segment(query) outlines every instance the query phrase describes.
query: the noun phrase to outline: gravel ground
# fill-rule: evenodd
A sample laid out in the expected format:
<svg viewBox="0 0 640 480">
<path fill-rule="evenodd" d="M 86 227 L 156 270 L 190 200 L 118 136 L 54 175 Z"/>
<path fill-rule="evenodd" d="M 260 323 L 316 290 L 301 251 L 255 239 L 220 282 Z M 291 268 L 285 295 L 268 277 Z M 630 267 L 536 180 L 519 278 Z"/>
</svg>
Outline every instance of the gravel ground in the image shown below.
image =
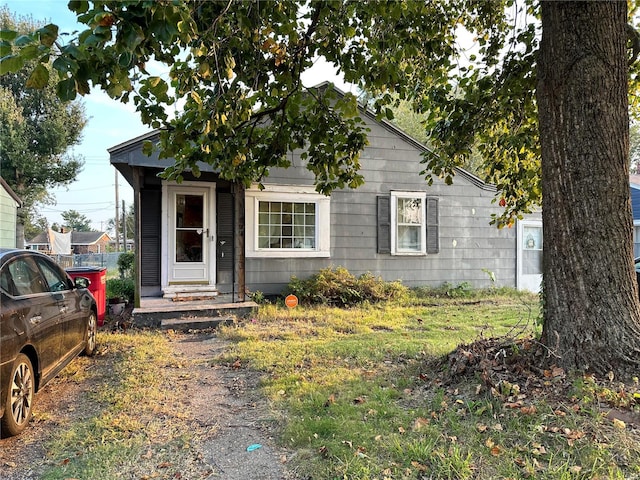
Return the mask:
<svg viewBox="0 0 640 480">
<path fill-rule="evenodd" d="M 180 359 L 181 368 L 168 367 L 162 372 L 168 387 L 178 389 L 181 393 L 177 409 L 181 409 L 181 413 L 193 439 L 188 449 L 172 446 L 171 430 L 167 429 L 166 448 L 156 441 L 149 444 L 149 450 L 117 473 L 117 478 L 132 479 L 171 478 L 191 479 L 258 480 L 289 480 L 297 478 L 293 471 L 286 471 L 292 454 L 277 446 L 274 439 L 278 426 L 278 418 L 258 391 L 259 376 L 253 372 L 212 364 L 208 361 L 224 349 L 225 343 L 210 332 L 170 335 L 176 359 Z M 76 419 L 89 418 L 97 413 L 98 407 L 91 402 L 89 396 L 93 383 L 99 381 L 99 376 L 90 380 L 75 381 L 67 377 L 55 379 L 38 394 L 34 419 L 28 429 L 20 436 L 0 440 L 0 477 L 4 480 L 24 480 L 39 479 L 51 461 L 43 445 L 56 432 L 64 431 L 65 425 Z M 109 368 L 98 355 L 90 368 Z"/>
<path fill-rule="evenodd" d="M 187 390 L 191 388 L 195 390 L 188 401 L 193 418 L 201 427 L 215 427 L 200 442 L 199 447 L 203 460 L 213 466 L 214 477 L 231 480 L 263 480 L 290 479 L 295 477 L 284 470 L 290 454 L 275 445 L 272 433 L 278 426 L 278 420 L 270 410 L 265 400 L 258 392 L 259 376 L 243 370 L 209 365 L 208 360 L 222 351 L 224 344 L 214 336 L 189 334 L 177 337 L 173 344 L 177 353 L 196 365 L 197 387 L 191 381 L 187 381 Z M 261 446 L 252 450 L 251 446 Z"/>
</svg>

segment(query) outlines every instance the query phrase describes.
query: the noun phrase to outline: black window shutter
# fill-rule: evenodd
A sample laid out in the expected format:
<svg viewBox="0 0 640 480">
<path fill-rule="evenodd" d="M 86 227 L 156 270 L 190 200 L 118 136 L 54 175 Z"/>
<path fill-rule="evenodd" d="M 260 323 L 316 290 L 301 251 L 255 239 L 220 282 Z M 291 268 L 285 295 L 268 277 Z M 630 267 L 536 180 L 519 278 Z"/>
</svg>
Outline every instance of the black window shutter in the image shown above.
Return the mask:
<svg viewBox="0 0 640 480">
<path fill-rule="evenodd" d="M 141 192 L 141 219 L 140 223 L 141 231 L 141 236 L 140 261 L 142 266 L 141 273 L 141 286 L 155 286 L 160 284 L 161 217 L 161 190 L 154 190 L 146 189 Z"/>
<path fill-rule="evenodd" d="M 377 196 L 377 239 L 378 253 L 385 254 L 391 253 L 390 210 L 390 196 Z"/>
<path fill-rule="evenodd" d="M 230 193 L 222 192 L 218 192 L 217 197 L 217 239 L 218 243 L 216 247 L 217 251 L 217 271 L 232 271 L 234 264 L 233 246 L 234 246 L 233 238 L 234 217 L 233 213 L 234 201 L 234 196 Z"/>
<path fill-rule="evenodd" d="M 438 204 L 439 198 L 427 197 L 427 223 L 426 227 L 427 231 L 427 253 L 432 254 L 439 253 L 439 219 Z"/>
</svg>

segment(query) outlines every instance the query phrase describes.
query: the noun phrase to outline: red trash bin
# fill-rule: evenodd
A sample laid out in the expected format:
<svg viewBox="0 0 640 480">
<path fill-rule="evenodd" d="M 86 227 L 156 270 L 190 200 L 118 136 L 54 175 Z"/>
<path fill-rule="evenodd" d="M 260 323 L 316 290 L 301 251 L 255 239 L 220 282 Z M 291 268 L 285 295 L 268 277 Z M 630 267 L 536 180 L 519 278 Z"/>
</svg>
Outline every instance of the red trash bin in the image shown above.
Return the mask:
<svg viewBox="0 0 640 480">
<path fill-rule="evenodd" d="M 74 267 L 66 269 L 66 271 L 72 279 L 79 277 L 84 277 L 90 279 L 90 284 L 88 289 L 93 295 L 96 301 L 97 309 L 97 322 L 98 326 L 103 326 L 106 310 L 106 267 L 96 267 L 88 266 L 86 267 Z"/>
</svg>

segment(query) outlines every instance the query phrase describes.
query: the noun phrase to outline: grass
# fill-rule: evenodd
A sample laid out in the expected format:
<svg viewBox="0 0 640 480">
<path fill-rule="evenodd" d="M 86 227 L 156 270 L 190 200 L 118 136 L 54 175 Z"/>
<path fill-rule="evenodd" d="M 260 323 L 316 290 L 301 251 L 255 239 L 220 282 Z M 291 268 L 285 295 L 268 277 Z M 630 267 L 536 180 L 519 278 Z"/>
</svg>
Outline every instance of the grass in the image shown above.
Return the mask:
<svg viewBox="0 0 640 480">
<path fill-rule="evenodd" d="M 168 378 L 162 373 L 167 366 L 171 366 L 171 349 L 165 336 L 156 332 L 135 332 L 124 334 L 100 332 L 99 336 L 100 348 L 99 359 L 78 358 L 63 371 L 62 376 L 91 380 L 98 387 L 84 400 L 85 406 L 75 407 L 92 413 L 88 416 L 77 419 L 52 438 L 46 446 L 50 467 L 41 475 L 41 479 L 96 478 L 108 479 L 121 478 L 118 472 L 135 470 L 141 472 L 143 479 L 146 467 L 150 475 L 158 464 L 173 461 L 174 455 L 190 443 L 189 429 L 179 416 L 180 409 L 172 408 L 178 400 L 176 392 L 172 389 Z M 144 460 L 152 457 L 154 464 L 144 467 Z M 87 370 L 87 366 L 96 363 L 100 364 L 100 369 L 93 368 Z"/>
<path fill-rule="evenodd" d="M 606 386 L 587 377 L 576 379 L 562 395 L 525 395 L 519 392 L 519 385 L 503 382 L 495 392 L 477 388 L 482 380 L 472 377 L 449 381 L 439 362 L 459 344 L 490 337 L 526 335 L 537 329 L 538 297 L 495 290 L 481 294 L 458 290 L 418 295 L 401 304 L 363 305 L 353 309 L 263 306 L 255 318 L 219 330 L 219 336 L 232 341 L 229 349 L 214 361 L 264 373 L 261 388 L 284 419 L 279 441 L 295 453 L 288 466 L 303 478 L 324 479 L 568 479 L 640 479 L 640 434 L 623 423 L 604 418 L 611 405 L 639 413 L 640 395 L 637 385 L 624 388 L 610 381 Z M 98 359 L 75 362 L 62 374 L 79 380 L 88 379 L 98 385 L 91 398 L 93 413 L 70 424 L 47 445 L 51 468 L 40 478 L 121 478 L 121 472 L 136 471 L 136 478 L 173 478 L 174 471 L 158 471 L 158 464 L 178 464 L 196 438 L 175 406 L 179 400 L 168 371 L 176 367 L 165 333 L 132 331 L 125 334 L 101 334 L 102 355 Z M 553 392 L 567 385 L 567 377 L 550 377 L 543 388 Z M 87 369 L 85 362 L 101 362 L 108 359 L 104 367 Z"/>
<path fill-rule="evenodd" d="M 538 316 L 537 297 L 495 292 L 487 297 L 443 297 L 414 298 L 410 305 L 364 306 L 349 310 L 318 307 L 289 310 L 276 306 L 264 306 L 257 317 L 243 325 L 221 329 L 221 335 L 236 342 L 220 361 L 231 362 L 264 372 L 263 389 L 275 406 L 285 412 L 287 420 L 281 442 L 298 452 L 295 470 L 314 479 L 472 479 L 517 478 L 565 479 L 618 479 L 640 477 L 640 439 L 637 432 L 617 427 L 602 416 L 592 399 L 599 394 L 578 384 L 566 404 L 549 403 L 544 399 L 514 397 L 523 401 L 524 408 L 509 406 L 517 387 L 503 396 L 474 392 L 480 380 L 471 378 L 459 384 L 443 385 L 433 370 L 437 360 L 459 345 L 481 337 L 531 334 Z"/>
</svg>

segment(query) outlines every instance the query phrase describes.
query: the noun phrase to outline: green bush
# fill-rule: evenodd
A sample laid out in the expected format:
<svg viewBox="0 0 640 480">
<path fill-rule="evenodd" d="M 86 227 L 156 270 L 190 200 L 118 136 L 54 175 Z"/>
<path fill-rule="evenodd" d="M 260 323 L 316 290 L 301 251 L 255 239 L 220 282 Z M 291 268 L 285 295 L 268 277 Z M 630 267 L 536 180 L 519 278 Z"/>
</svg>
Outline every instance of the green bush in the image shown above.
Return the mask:
<svg viewBox="0 0 640 480">
<path fill-rule="evenodd" d="M 285 293 L 291 293 L 297 296 L 300 302 L 308 304 L 319 304 L 342 307 L 351 306 L 365 302 L 374 303 L 390 300 L 397 300 L 405 298 L 410 290 L 398 281 L 392 282 L 386 282 L 370 273 L 366 273 L 357 278 L 344 267 L 329 267 L 321 270 L 316 274 L 305 280 L 301 280 L 296 277 L 292 277 Z"/>
<path fill-rule="evenodd" d="M 425 286 L 421 287 L 417 287 L 413 289 L 414 294 L 419 298 L 432 297 L 440 297 L 459 298 L 472 297 L 476 292 L 468 282 L 463 282 L 457 285 L 454 285 L 448 282 L 445 282 L 437 287 L 429 287 Z"/>
<path fill-rule="evenodd" d="M 106 284 L 106 295 L 107 299 L 122 299 L 133 304 L 135 292 L 134 280 L 131 278 L 113 278 L 111 279 L 107 279 Z"/>
<path fill-rule="evenodd" d="M 123 252 L 118 258 L 117 263 L 120 276 L 121 279 L 129 278 L 133 278 L 134 274 L 135 256 L 133 252 Z"/>
</svg>

